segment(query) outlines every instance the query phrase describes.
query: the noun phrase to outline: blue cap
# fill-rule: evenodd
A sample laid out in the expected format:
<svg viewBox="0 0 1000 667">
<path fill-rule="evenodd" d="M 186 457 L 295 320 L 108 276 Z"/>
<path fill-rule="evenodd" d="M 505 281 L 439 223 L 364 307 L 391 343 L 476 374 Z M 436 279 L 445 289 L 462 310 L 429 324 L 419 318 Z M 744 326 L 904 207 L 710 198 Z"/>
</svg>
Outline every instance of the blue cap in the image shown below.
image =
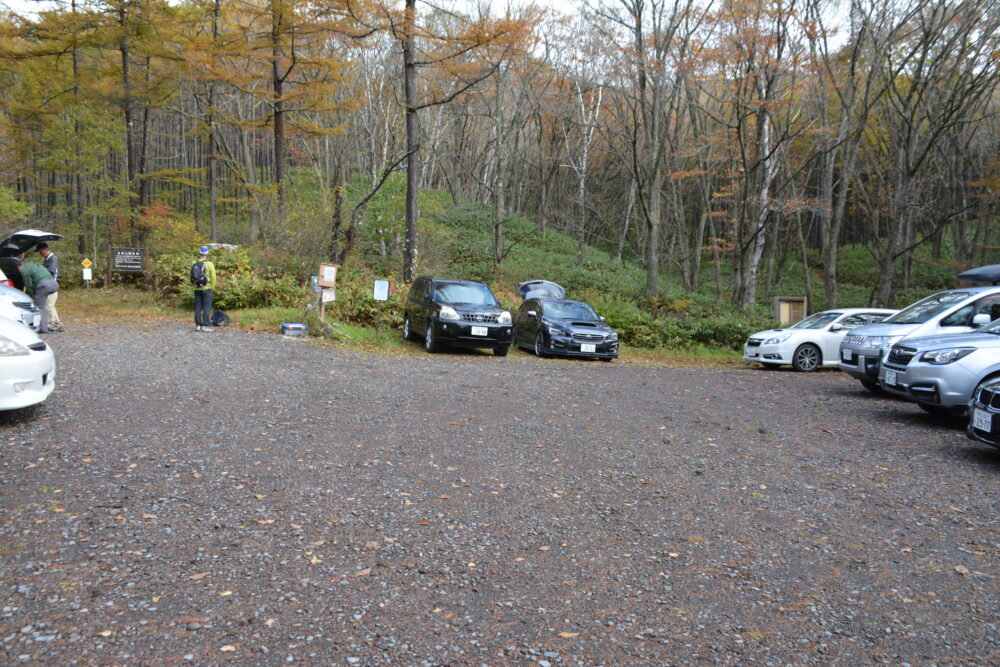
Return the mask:
<svg viewBox="0 0 1000 667">
<path fill-rule="evenodd" d="M 199 250 L 199 254 L 206 255 L 210 252 L 208 246 L 200 246 Z"/>
</svg>

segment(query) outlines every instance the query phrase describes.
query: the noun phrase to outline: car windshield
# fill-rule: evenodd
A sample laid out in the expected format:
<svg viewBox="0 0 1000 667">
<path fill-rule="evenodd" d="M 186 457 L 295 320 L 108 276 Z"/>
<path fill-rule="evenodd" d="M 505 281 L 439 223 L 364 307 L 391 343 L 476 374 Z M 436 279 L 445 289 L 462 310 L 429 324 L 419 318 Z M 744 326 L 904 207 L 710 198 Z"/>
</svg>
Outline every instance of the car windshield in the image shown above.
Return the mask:
<svg viewBox="0 0 1000 667">
<path fill-rule="evenodd" d="M 435 286 L 434 300 L 440 303 L 448 303 L 455 304 L 459 303 L 477 306 L 485 306 L 494 307 L 499 305 L 488 287 L 482 284 L 470 283 L 442 283 Z"/>
<path fill-rule="evenodd" d="M 912 324 L 921 324 L 940 314 L 957 303 L 963 301 L 970 296 L 970 293 L 962 292 L 943 292 L 926 298 L 902 310 L 882 322 L 887 323 Z"/>
<path fill-rule="evenodd" d="M 592 321 L 600 319 L 595 311 L 588 305 L 584 303 L 572 301 L 548 301 L 543 304 L 543 310 L 546 317 L 557 319 L 562 319 Z"/>
<path fill-rule="evenodd" d="M 843 314 L 840 312 L 828 311 L 826 312 L 816 313 L 793 325 L 789 328 L 798 329 L 820 329 L 824 328 Z"/>
</svg>

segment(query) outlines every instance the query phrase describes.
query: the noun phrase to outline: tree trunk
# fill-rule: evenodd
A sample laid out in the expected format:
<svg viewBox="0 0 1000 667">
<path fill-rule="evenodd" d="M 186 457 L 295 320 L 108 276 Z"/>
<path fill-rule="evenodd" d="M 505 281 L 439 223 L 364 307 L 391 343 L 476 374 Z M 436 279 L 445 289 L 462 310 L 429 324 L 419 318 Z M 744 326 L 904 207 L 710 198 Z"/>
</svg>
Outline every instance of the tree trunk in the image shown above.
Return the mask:
<svg viewBox="0 0 1000 667">
<path fill-rule="evenodd" d="M 416 0 L 406 0 L 405 10 L 403 51 L 404 69 L 404 102 L 406 113 L 405 125 L 407 158 L 404 261 L 403 274 L 404 282 L 411 282 L 414 276 L 416 260 L 418 201 L 418 121 L 416 103 L 415 27 L 416 19 Z"/>
</svg>

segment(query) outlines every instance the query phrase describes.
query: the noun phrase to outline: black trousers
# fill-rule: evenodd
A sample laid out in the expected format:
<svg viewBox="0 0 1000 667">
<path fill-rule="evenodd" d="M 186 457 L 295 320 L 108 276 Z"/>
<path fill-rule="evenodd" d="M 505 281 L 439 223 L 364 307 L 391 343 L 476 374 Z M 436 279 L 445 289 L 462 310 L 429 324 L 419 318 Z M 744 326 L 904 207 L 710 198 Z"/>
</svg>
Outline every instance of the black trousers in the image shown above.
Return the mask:
<svg viewBox="0 0 1000 667">
<path fill-rule="evenodd" d="M 211 316 L 213 296 L 213 291 L 210 289 L 197 289 L 194 291 L 195 305 L 195 324 L 201 326 L 211 326 Z"/>
</svg>

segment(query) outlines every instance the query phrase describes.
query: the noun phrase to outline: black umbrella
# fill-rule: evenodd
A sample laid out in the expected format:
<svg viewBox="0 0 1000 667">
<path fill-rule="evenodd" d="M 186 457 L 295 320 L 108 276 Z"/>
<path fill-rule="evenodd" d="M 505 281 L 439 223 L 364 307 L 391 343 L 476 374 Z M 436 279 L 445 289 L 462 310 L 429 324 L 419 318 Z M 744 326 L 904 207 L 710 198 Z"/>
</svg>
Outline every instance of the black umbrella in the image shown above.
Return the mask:
<svg viewBox="0 0 1000 667">
<path fill-rule="evenodd" d="M 995 264 L 971 269 L 961 273 L 957 277 L 961 280 L 970 282 L 1000 284 L 1000 264 Z"/>
</svg>

